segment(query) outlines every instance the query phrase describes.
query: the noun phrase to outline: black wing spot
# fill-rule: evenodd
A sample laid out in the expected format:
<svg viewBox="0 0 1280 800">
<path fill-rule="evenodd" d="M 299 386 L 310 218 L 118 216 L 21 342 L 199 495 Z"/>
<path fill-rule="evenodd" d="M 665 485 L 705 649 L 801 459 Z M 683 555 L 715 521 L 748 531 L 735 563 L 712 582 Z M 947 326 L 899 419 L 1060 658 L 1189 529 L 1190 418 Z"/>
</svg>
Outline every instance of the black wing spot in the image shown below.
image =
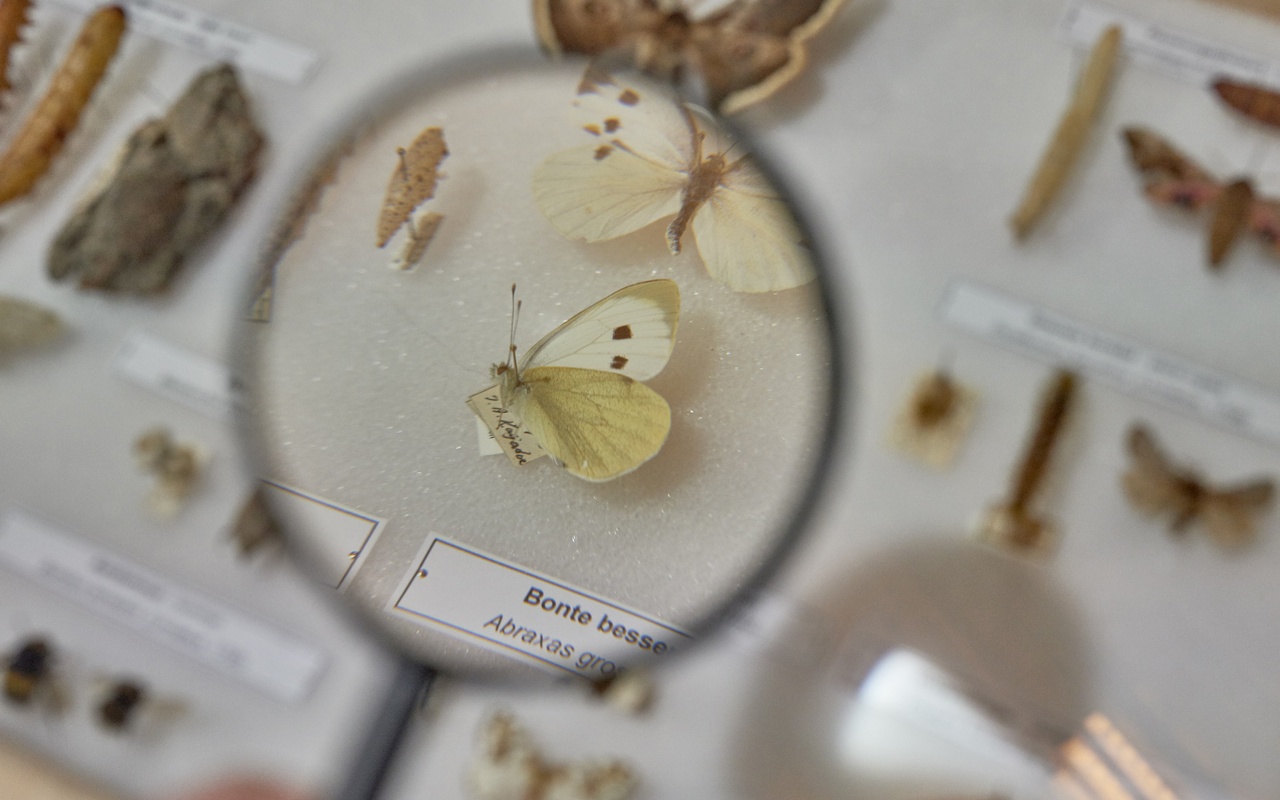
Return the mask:
<svg viewBox="0 0 1280 800">
<path fill-rule="evenodd" d="M 627 89 L 618 96 L 618 101 L 624 105 L 630 106 L 634 106 L 638 104 L 640 97 L 636 92 L 630 89 Z"/>
<path fill-rule="evenodd" d="M 613 357 L 610 367 L 615 370 L 620 370 L 624 368 L 628 362 L 628 358 L 618 355 Z"/>
<path fill-rule="evenodd" d="M 630 326 L 628 325 L 617 326 L 613 331 L 612 338 L 615 340 L 623 340 L 632 338 L 633 334 Z"/>
</svg>

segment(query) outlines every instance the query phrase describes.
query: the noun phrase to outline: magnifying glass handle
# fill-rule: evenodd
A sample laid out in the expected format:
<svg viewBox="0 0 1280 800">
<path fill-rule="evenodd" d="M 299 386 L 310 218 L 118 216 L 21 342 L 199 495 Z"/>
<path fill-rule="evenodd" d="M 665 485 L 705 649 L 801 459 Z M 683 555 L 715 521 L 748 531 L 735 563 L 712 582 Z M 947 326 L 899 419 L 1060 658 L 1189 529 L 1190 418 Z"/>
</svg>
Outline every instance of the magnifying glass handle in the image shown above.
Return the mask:
<svg viewBox="0 0 1280 800">
<path fill-rule="evenodd" d="M 365 737 L 364 742 L 341 789 L 334 796 L 335 800 L 374 800 L 378 797 L 397 750 L 420 697 L 429 690 L 437 675 L 434 670 L 404 658 L 399 658 L 384 700 Z"/>
</svg>

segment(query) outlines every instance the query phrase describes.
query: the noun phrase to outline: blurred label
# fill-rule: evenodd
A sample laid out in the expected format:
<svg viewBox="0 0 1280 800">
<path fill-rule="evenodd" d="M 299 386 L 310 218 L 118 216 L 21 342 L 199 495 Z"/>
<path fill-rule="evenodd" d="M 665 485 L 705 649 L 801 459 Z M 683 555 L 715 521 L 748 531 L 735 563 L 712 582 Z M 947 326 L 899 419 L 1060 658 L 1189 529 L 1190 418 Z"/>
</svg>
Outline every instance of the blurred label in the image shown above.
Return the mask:
<svg viewBox="0 0 1280 800">
<path fill-rule="evenodd" d="M 298 533 L 320 553 L 322 574 L 318 577 L 340 591 L 346 588 L 365 560 L 371 547 L 383 530 L 386 521 L 302 490 L 264 479 L 261 484 L 269 505 L 281 511 L 288 523 L 298 526 Z"/>
<path fill-rule="evenodd" d="M 387 606 L 387 612 L 482 645 L 552 671 L 563 671 L 593 679 L 607 678 L 623 668 L 650 665 L 692 638 L 689 634 L 672 625 L 509 562 L 434 535 L 427 540 L 409 572 Z"/>
<path fill-rule="evenodd" d="M 297 703 L 306 698 L 324 669 L 328 657 L 321 649 L 295 638 L 285 630 L 264 624 L 211 598 L 185 588 L 151 570 L 63 532 L 22 512 L 10 511 L 0 523 L 0 565 L 83 606 L 94 613 L 127 626 L 155 642 L 194 659 L 282 701 Z"/>
<path fill-rule="evenodd" d="M 112 367 L 121 376 L 137 384 L 216 419 L 226 419 L 230 417 L 238 398 L 228 368 L 219 361 L 167 342 L 143 331 L 134 331 L 129 334 L 113 358 Z"/>
</svg>

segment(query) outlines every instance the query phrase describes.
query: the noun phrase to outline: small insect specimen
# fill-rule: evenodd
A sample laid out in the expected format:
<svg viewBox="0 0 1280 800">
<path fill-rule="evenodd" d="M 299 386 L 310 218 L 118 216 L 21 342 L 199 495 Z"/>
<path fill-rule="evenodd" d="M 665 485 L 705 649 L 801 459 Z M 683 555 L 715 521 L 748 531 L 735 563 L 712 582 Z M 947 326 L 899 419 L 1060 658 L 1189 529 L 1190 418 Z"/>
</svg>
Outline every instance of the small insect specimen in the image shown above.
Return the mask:
<svg viewBox="0 0 1280 800">
<path fill-rule="evenodd" d="M 1123 491 L 1135 508 L 1151 516 L 1169 516 L 1171 532 L 1182 532 L 1192 521 L 1201 520 L 1212 540 L 1225 547 L 1238 547 L 1253 540 L 1256 529 L 1256 517 L 1270 508 L 1275 494 L 1275 482 L 1268 477 L 1221 488 L 1212 486 L 1193 470 L 1176 465 L 1165 455 L 1149 429 L 1139 423 L 1130 428 L 1126 443 L 1133 463 L 1122 479 Z"/>
<path fill-rule="evenodd" d="M 558 460 L 571 474 L 592 482 L 609 481 L 634 470 L 656 455 L 665 442 L 670 428 L 670 407 L 664 399 L 642 383 L 664 369 L 673 348 L 680 307 L 679 289 L 675 281 L 659 279 L 626 286 L 570 318 L 538 342 L 517 362 L 514 338 L 518 304 L 513 308 L 511 338 L 506 363 L 493 365 L 501 411 L 510 419 L 505 428 L 474 401 L 492 391 L 483 390 L 467 402 L 491 430 L 510 458 L 528 451 L 519 438 L 518 427 L 527 428 L 539 445 Z M 520 465 L 531 459 L 514 458 Z"/>
<path fill-rule="evenodd" d="M 634 797 L 639 781 L 630 767 L 618 760 L 561 764 L 548 761 L 529 735 L 509 713 L 498 712 L 482 725 L 478 752 L 473 758 L 468 771 L 468 782 L 473 796 L 479 800 L 610 800 L 625 800 Z"/>
<path fill-rule="evenodd" d="M 681 252 L 686 231 L 691 234 L 710 277 L 740 292 L 771 292 L 800 286 L 815 277 L 808 247 L 786 204 L 752 160 L 716 121 L 697 108 L 679 103 L 650 84 L 619 79 L 596 69 L 587 69 L 575 104 L 591 143 L 550 155 L 534 170 L 533 195 L 540 210 L 563 236 L 590 242 L 610 240 L 639 230 L 659 220 L 672 218 L 665 231 L 667 247 L 673 255 Z"/>
<path fill-rule="evenodd" d="M 132 680 L 121 680 L 110 687 L 106 697 L 98 706 L 98 719 L 108 730 L 123 731 L 128 727 L 137 710 L 147 696 L 145 688 L 139 683 Z"/>
<path fill-rule="evenodd" d="M 1157 134 L 1142 127 L 1129 127 L 1123 133 L 1133 163 L 1144 178 L 1144 193 L 1155 205 L 1180 207 L 1192 211 L 1214 208 L 1208 235 L 1208 260 L 1211 268 L 1218 269 L 1241 233 L 1247 230 L 1263 239 L 1274 253 L 1280 254 L 1280 201 L 1256 196 L 1251 183 L 1246 179 L 1236 180 L 1225 185 Z"/>
<path fill-rule="evenodd" d="M 1072 99 L 1043 155 L 1018 207 L 1009 220 L 1016 238 L 1024 239 L 1044 214 L 1066 181 L 1097 117 L 1110 87 L 1116 59 L 1122 44 L 1122 28 L 1113 25 L 1105 30 L 1093 47 Z"/>
<path fill-rule="evenodd" d="M 60 319 L 54 312 L 31 302 L 10 296 L 0 295 L 0 363 L 7 354 L 18 350 L 39 346 L 56 338 L 62 333 L 63 327 Z"/>
<path fill-rule="evenodd" d="M 262 489 L 260 485 L 250 496 L 238 514 L 231 531 L 231 537 L 237 548 L 240 556 L 247 558 L 264 549 L 279 547 L 283 541 L 283 535 L 280 527 L 271 514 Z"/>
<path fill-rule="evenodd" d="M 145 432 L 136 439 L 133 449 L 138 468 L 154 475 L 157 481 L 150 497 L 150 505 L 154 513 L 162 517 L 171 517 L 178 512 L 199 479 L 202 459 L 198 446 L 188 443 L 180 444 L 174 440 L 170 431 L 163 427 L 156 427 Z"/>
<path fill-rule="evenodd" d="M 163 118 L 147 121 L 128 138 L 122 158 L 106 186 L 82 205 L 60 231 L 50 248 L 47 269 L 54 281 L 78 274 L 80 288 L 150 294 L 165 291 L 189 252 L 221 224 L 256 173 L 263 137 L 255 124 L 234 67 L 224 63 L 199 74 Z"/>
<path fill-rule="evenodd" d="M 593 693 L 614 709 L 629 715 L 639 715 L 648 710 L 652 705 L 656 691 L 654 679 L 648 671 L 640 668 L 631 668 L 591 682 L 590 686 Z"/>
<path fill-rule="evenodd" d="M 414 210 L 425 201 L 433 197 L 439 177 L 438 171 L 441 162 L 449 154 L 441 127 L 428 127 L 421 132 L 408 149 L 397 148 L 399 160 L 390 178 L 377 226 L 378 248 L 384 247 L 395 233 L 410 219 Z M 411 238 L 418 239 L 425 235 L 428 241 L 430 236 L 414 230 Z"/>
<path fill-rule="evenodd" d="M 125 13 L 120 6 L 108 6 L 98 10 L 89 17 L 50 83 L 46 93 L 0 157 L 0 205 L 29 193 L 39 178 L 44 174 L 70 134 L 74 130 L 85 107 L 115 54 L 126 27 Z"/>
<path fill-rule="evenodd" d="M 1271 127 L 1280 128 L 1280 93 L 1264 86 L 1234 80 L 1229 78 L 1221 77 L 1212 81 L 1212 89 L 1222 102 L 1244 115 Z"/>
<path fill-rule="evenodd" d="M 22 643 L 7 661 L 4 678 L 4 694 L 9 701 L 21 705 L 28 705 L 42 692 L 49 688 L 52 678 L 53 650 L 47 639 L 40 637 L 31 637 Z"/>
<path fill-rule="evenodd" d="M 441 214 L 434 212 L 428 212 L 409 224 L 408 228 L 409 234 L 402 250 L 390 266 L 395 269 L 408 270 L 413 268 L 422 257 L 444 218 Z"/>
<path fill-rule="evenodd" d="M 535 25 L 541 46 L 554 57 L 566 52 L 625 59 L 642 70 L 662 78 L 680 80 L 689 72 L 701 79 L 710 106 L 729 115 L 769 97 L 802 73 L 807 63 L 807 42 L 829 24 L 846 0 L 803 0 L 781 3 L 771 0 L 732 0 L 698 20 L 681 3 L 646 0 L 532 0 Z"/>
<path fill-rule="evenodd" d="M 897 417 L 890 433 L 890 441 L 895 447 L 933 467 L 943 469 L 950 465 L 972 422 L 977 403 L 977 392 L 955 380 L 947 370 L 939 368 L 921 376 Z"/>
<path fill-rule="evenodd" d="M 7 77 L 10 54 L 13 46 L 21 40 L 21 30 L 29 19 L 30 0 L 0 0 L 0 96 L 10 88 L 11 84 Z"/>
<path fill-rule="evenodd" d="M 1013 473 L 1008 499 L 988 511 L 980 530 L 980 536 L 987 541 L 1022 550 L 1047 548 L 1054 534 L 1049 521 L 1032 513 L 1032 504 L 1043 483 L 1051 462 L 1053 452 L 1068 416 L 1077 386 L 1076 374 L 1066 370 L 1058 370 L 1050 381 L 1038 413 L 1035 428 L 1020 462 Z"/>
</svg>

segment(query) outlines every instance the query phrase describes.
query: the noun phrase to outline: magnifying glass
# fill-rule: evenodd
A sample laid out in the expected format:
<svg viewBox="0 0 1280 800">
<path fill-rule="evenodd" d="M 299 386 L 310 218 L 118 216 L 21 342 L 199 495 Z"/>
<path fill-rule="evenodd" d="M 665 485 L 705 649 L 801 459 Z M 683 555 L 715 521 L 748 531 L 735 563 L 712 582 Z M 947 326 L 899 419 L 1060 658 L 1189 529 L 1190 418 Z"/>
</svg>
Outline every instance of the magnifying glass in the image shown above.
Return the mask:
<svg viewBox="0 0 1280 800">
<path fill-rule="evenodd" d="M 300 201 L 283 220 L 238 349 L 247 396 L 246 447 L 295 554 L 340 591 L 364 624 L 417 664 L 470 680 L 607 679 L 626 669 L 659 666 L 712 630 L 777 568 L 808 522 L 835 450 L 842 363 L 836 317 L 817 245 L 775 174 L 724 121 L 641 76 L 548 61 L 524 50 L 484 53 L 406 75 L 350 114 L 300 185 Z M 370 522 L 355 541 L 324 521 L 333 510 Z"/>
</svg>

